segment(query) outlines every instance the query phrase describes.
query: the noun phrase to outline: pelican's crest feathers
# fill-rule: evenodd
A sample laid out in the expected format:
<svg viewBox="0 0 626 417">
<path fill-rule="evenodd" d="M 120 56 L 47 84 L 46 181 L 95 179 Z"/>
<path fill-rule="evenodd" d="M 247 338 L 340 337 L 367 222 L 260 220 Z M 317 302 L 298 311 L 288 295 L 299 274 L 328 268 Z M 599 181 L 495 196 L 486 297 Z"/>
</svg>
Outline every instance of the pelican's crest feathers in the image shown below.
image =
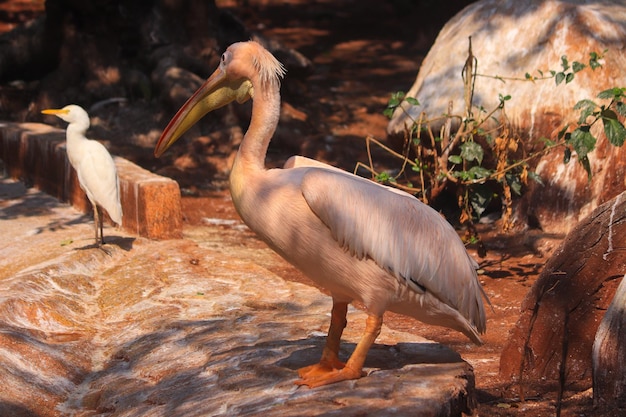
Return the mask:
<svg viewBox="0 0 626 417">
<path fill-rule="evenodd" d="M 256 45 L 255 52 L 252 57 L 254 67 L 258 73 L 261 83 L 265 86 L 276 85 L 280 85 L 280 79 L 285 75 L 286 70 L 282 64 L 268 51 L 255 41 L 250 41 L 250 44 Z"/>
</svg>

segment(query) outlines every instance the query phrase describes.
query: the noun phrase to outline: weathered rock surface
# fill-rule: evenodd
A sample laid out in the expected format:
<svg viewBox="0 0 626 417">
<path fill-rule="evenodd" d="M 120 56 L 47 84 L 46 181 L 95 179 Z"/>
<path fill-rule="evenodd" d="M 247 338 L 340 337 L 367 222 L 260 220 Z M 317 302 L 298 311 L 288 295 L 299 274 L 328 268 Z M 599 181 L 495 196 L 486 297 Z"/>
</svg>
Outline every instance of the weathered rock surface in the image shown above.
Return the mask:
<svg viewBox="0 0 626 417">
<path fill-rule="evenodd" d="M 92 226 L 86 216 L 46 195 L 6 179 L 0 183 L 0 227 L 4 237 L 0 245 L 0 415 L 29 416 L 93 415 L 140 416 L 272 415 L 279 416 L 322 415 L 381 415 L 460 416 L 473 402 L 473 373 L 471 367 L 450 349 L 415 336 L 385 328 L 366 361 L 367 378 L 312 390 L 294 385 L 296 369 L 319 360 L 331 304 L 329 297 L 306 285 L 284 281 L 262 266 L 272 252 L 267 249 L 253 250 L 242 245 L 241 239 L 229 249 L 227 241 L 205 239 L 201 246 L 188 239 L 160 241 L 137 238 L 107 227 L 110 255 L 92 247 Z M 354 347 L 364 327 L 365 313 L 351 308 L 342 351 L 344 358 Z M 224 226 L 212 225 L 190 234 L 199 239 L 224 227 L 250 238 L 250 232 L 238 222 Z"/>
<path fill-rule="evenodd" d="M 570 64 L 574 61 L 588 63 L 590 53 L 607 51 L 602 68 L 592 71 L 588 68 L 576 74 L 573 82 L 557 86 L 553 80 L 531 82 L 509 81 L 480 76 L 476 78 L 473 105 L 490 111 L 498 107 L 500 94 L 512 96 L 506 103 L 506 113 L 513 131 L 518 131 L 528 150 L 540 149 L 542 137 L 556 140 L 559 131 L 568 124 L 575 124 L 581 114 L 572 108 L 581 99 L 591 99 L 602 104 L 609 104 L 595 98 L 604 89 L 626 86 L 626 55 L 622 52 L 626 46 L 626 5 L 621 1 L 545 0 L 483 0 L 469 5 L 446 24 L 423 62 L 415 82 L 406 95 L 419 99 L 421 106 L 405 106 L 402 112 L 399 108 L 387 127 L 390 135 L 403 135 L 405 124 L 418 119 L 422 111 L 431 119 L 450 113 L 448 105 L 452 102 L 452 113 L 462 115 L 465 110 L 462 71 L 467 57 L 469 36 L 471 37 L 473 54 L 478 60 L 477 73 L 491 76 L 524 78 L 526 73 L 536 76 L 539 69 L 548 75 L 550 70 L 561 71 L 561 57 L 566 56 Z M 592 130 L 598 138 L 597 150 L 589 155 L 595 180 L 590 184 L 584 171 L 576 162 L 563 165 L 563 150 L 555 151 L 541 158 L 535 169 L 546 186 L 533 185 L 517 212 L 519 223 L 525 223 L 528 215 L 532 215 L 546 232 L 566 232 L 598 206 L 626 189 L 626 147 L 616 148 L 608 143 L 598 122 Z"/>
<path fill-rule="evenodd" d="M 527 395 L 547 390 L 557 390 L 562 379 L 565 389 L 586 389 L 591 387 L 592 367 L 592 348 L 598 327 L 626 270 L 626 193 L 622 193 L 613 200 L 600 206 L 571 232 L 550 259 L 523 302 L 520 317 L 502 353 L 500 363 L 500 374 L 503 379 L 512 381 L 514 390 L 520 389 Z"/>
</svg>

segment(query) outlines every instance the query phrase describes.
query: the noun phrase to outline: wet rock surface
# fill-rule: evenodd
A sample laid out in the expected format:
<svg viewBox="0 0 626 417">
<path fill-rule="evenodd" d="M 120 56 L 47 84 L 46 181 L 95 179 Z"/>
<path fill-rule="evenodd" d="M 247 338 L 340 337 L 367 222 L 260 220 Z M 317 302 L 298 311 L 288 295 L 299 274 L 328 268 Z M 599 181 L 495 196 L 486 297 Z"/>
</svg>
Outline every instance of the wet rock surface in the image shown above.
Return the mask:
<svg viewBox="0 0 626 417">
<path fill-rule="evenodd" d="M 214 250 L 216 223 L 191 231 L 185 240 L 155 241 L 137 238 L 109 227 L 105 231 L 107 253 L 93 246 L 91 219 L 49 196 L 7 179 L 0 183 L 0 228 L 5 236 L 0 246 L 0 377 L 4 387 L 0 392 L 0 414 L 49 416 L 132 415 L 178 416 L 211 415 L 255 415 L 269 412 L 273 415 L 415 415 L 459 415 L 473 404 L 474 375 L 471 367 L 454 351 L 411 334 L 384 328 L 365 365 L 368 377 L 312 390 L 294 385 L 298 368 L 318 361 L 323 345 L 331 303 L 327 296 L 306 285 L 283 280 L 262 265 L 271 263 L 272 252 L 260 245 L 235 244 L 226 236 L 220 250 Z M 365 313 L 351 308 L 341 353 L 346 359 L 364 329 Z M 246 227 L 235 221 L 227 229 L 247 239 L 254 239 Z"/>
</svg>

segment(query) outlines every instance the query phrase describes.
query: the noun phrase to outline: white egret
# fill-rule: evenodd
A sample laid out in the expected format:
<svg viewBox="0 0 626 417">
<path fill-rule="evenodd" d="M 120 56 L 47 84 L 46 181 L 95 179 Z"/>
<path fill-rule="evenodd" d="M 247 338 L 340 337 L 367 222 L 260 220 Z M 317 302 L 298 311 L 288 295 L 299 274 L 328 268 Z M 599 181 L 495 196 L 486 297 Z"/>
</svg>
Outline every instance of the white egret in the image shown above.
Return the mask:
<svg viewBox="0 0 626 417">
<path fill-rule="evenodd" d="M 105 244 L 103 232 L 103 220 L 99 208 L 105 209 L 112 221 L 119 225 L 122 225 L 122 207 L 120 202 L 119 181 L 115 164 L 107 149 L 98 141 L 86 139 L 85 134 L 90 125 L 90 120 L 86 111 L 78 105 L 69 105 L 59 109 L 47 109 L 42 111 L 43 114 L 54 115 L 69 123 L 66 130 L 66 147 L 67 155 L 71 165 L 76 171 L 80 186 L 85 192 L 93 208 L 96 245 L 100 247 Z"/>
<path fill-rule="evenodd" d="M 424 322 L 456 329 L 478 344 L 482 343 L 480 336 L 486 329 L 483 292 L 476 273 L 477 264 L 469 255 L 453 227 L 434 210 L 408 194 L 342 171 L 320 162 L 301 157 L 290 159 L 283 169 L 266 169 L 264 164 L 267 148 L 279 121 L 280 103 L 280 77 L 285 73 L 282 65 L 257 42 L 245 42 L 231 45 L 222 56 L 219 67 L 180 109 L 165 129 L 155 149 L 157 158 L 190 127 L 208 112 L 236 100 L 240 103 L 253 98 L 251 121 L 234 161 L 230 177 L 230 188 L 234 205 L 244 222 L 275 251 L 331 293 L 333 302 L 329 332 L 320 362 L 299 370 L 300 379 L 297 383 L 313 387 L 361 377 L 366 354 L 380 333 L 384 312 L 388 310 L 416 318 Z M 356 299 L 367 307 L 366 330 L 345 365 L 338 358 L 340 339 L 346 324 L 347 305 Z"/>
</svg>

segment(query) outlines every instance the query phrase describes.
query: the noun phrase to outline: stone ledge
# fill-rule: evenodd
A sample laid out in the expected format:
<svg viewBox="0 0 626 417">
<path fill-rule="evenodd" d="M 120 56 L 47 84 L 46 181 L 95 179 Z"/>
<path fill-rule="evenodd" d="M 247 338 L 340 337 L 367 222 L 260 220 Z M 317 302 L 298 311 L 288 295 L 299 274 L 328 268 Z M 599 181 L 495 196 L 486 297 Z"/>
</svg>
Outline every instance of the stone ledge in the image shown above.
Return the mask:
<svg viewBox="0 0 626 417">
<path fill-rule="evenodd" d="M 76 174 L 67 160 L 65 148 L 65 131 L 38 123 L 0 123 L 0 158 L 4 163 L 8 176 L 35 187 L 53 196 L 61 201 L 69 203 L 81 211 L 87 213 L 93 212 L 84 192 L 80 188 Z M 153 239 L 169 239 L 182 237 L 182 218 L 179 186 L 174 180 L 154 174 L 120 157 L 115 157 L 120 183 L 121 201 L 124 214 L 122 228 L 137 235 Z"/>
</svg>

